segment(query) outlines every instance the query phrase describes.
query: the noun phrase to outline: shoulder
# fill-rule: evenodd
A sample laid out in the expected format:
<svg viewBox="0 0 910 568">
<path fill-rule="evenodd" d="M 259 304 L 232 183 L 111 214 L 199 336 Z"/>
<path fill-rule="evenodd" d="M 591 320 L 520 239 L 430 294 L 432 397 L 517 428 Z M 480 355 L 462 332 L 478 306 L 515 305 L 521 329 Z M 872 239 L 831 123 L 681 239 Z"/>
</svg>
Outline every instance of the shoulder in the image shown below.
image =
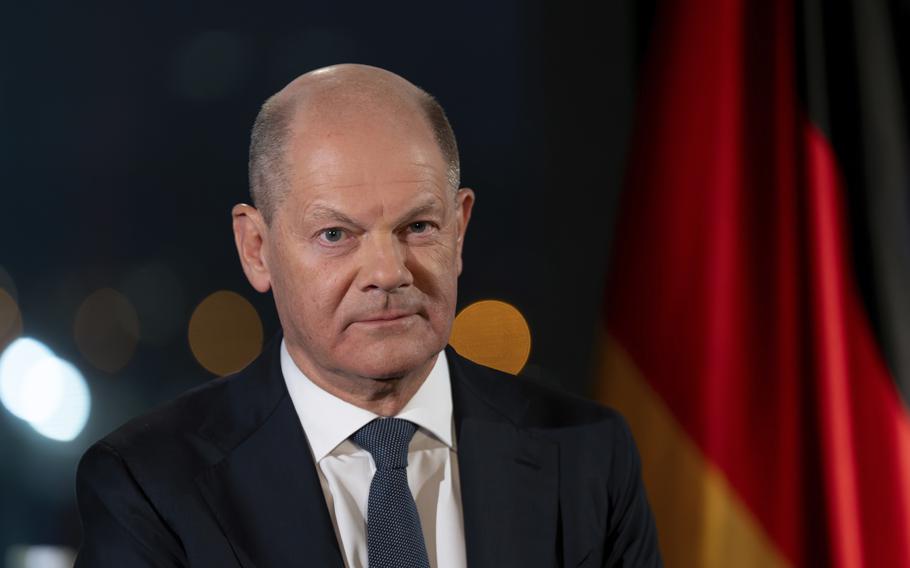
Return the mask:
<svg viewBox="0 0 910 568">
<path fill-rule="evenodd" d="M 544 432 L 568 432 L 575 435 L 585 432 L 590 432 L 601 436 L 606 433 L 623 437 L 628 435 L 628 425 L 620 413 L 612 408 L 553 386 L 520 376 L 516 376 L 474 363 L 450 349 L 448 353 L 454 380 L 461 380 L 492 406 L 497 407 L 519 427 Z"/>
<path fill-rule="evenodd" d="M 198 429 L 205 419 L 208 410 L 222 398 L 227 385 L 224 380 L 213 378 L 183 393 L 171 400 L 154 407 L 122 424 L 104 437 L 101 441 L 114 448 L 126 450 L 132 446 L 148 444 L 160 440 L 179 438 L 191 431 Z"/>
<path fill-rule="evenodd" d="M 215 453 L 210 445 L 201 440 L 198 433 L 212 407 L 221 398 L 227 385 L 217 378 L 187 392 L 177 398 L 128 421 L 92 445 L 83 455 L 77 468 L 77 483 L 84 486 L 96 485 L 100 488 L 107 488 L 126 483 L 142 486 L 145 492 L 155 493 L 155 486 L 175 488 L 189 484 L 198 472 L 209 464 Z"/>
<path fill-rule="evenodd" d="M 87 450 L 80 461 L 77 472 L 79 478 L 103 477 L 103 472 L 119 471 L 126 474 L 150 493 L 178 491 L 180 487 L 189 487 L 200 472 L 220 461 L 233 444 L 255 427 L 255 421 L 263 419 L 284 393 L 284 384 L 268 378 L 270 354 L 264 354 L 244 370 L 228 377 L 212 379 L 141 415 L 128 421 L 104 437 Z"/>
<path fill-rule="evenodd" d="M 245 380 L 242 373 L 228 378 L 212 379 L 184 393 L 172 400 L 155 407 L 143 414 L 129 420 L 101 439 L 98 443 L 126 457 L 131 457 L 137 453 L 144 453 L 162 451 L 165 447 L 170 448 L 169 453 L 182 446 L 193 446 L 195 438 L 214 412 L 219 412 L 229 395 L 232 381 Z"/>
<path fill-rule="evenodd" d="M 607 495 L 615 497 L 634 491 L 640 475 L 640 458 L 627 422 L 619 412 L 596 402 L 532 380 L 511 375 L 479 365 L 455 354 L 451 358 L 453 393 L 458 411 L 458 400 L 466 401 L 474 407 L 462 413 L 490 422 L 508 423 L 534 438 L 554 445 L 558 450 L 560 474 L 570 487 L 594 487 L 592 495 L 604 489 Z M 475 392 L 472 396 L 459 395 L 458 390 Z"/>
</svg>

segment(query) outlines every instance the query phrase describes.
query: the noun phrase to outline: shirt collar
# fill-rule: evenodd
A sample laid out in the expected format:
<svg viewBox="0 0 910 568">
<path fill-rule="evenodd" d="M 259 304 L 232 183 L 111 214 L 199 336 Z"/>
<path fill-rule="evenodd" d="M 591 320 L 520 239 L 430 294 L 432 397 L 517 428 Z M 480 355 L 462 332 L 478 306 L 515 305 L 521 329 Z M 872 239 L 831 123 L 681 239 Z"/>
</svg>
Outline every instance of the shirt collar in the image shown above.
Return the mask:
<svg viewBox="0 0 910 568">
<path fill-rule="evenodd" d="M 302 372 L 291 357 L 282 338 L 280 350 L 281 369 L 291 398 L 317 462 L 328 455 L 340 444 L 378 415 L 342 400 L 319 387 Z M 454 443 L 452 413 L 452 400 L 449 370 L 445 352 L 441 351 L 437 356 L 432 370 L 419 389 L 396 416 L 413 422 L 454 450 Z"/>
</svg>

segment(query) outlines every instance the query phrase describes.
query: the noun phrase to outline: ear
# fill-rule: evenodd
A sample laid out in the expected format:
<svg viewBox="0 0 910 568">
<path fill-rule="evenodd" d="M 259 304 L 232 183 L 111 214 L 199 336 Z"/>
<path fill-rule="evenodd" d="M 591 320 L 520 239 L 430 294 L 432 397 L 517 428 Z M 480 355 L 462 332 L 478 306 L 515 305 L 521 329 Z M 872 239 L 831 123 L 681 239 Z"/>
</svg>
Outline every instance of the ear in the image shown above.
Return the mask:
<svg viewBox="0 0 910 568">
<path fill-rule="evenodd" d="M 232 210 L 234 238 L 242 268 L 246 276 L 253 288 L 262 293 L 269 291 L 271 279 L 267 259 L 267 250 L 268 228 L 260 212 L 255 208 L 246 204 L 237 204 Z"/>
<path fill-rule="evenodd" d="M 469 188 L 460 188 L 456 194 L 456 222 L 457 238 L 456 245 L 457 273 L 460 275 L 462 271 L 462 253 L 464 241 L 468 224 L 470 220 L 475 197 L 473 190 Z"/>
</svg>

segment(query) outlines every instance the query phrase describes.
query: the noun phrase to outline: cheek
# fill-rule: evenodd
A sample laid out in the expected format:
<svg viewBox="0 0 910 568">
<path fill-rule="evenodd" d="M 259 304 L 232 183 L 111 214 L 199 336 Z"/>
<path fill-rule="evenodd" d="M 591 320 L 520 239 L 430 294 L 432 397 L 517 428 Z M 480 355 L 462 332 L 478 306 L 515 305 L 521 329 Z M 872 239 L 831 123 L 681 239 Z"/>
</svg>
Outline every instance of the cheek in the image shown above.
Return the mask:
<svg viewBox="0 0 910 568">
<path fill-rule="evenodd" d="M 330 263 L 306 261 L 308 259 L 283 259 L 282 268 L 279 272 L 278 284 L 275 288 L 276 303 L 280 303 L 288 314 L 294 319 L 297 325 L 311 330 L 310 335 L 329 331 L 331 327 L 329 323 L 333 318 L 346 293 L 351 280 L 345 267 Z"/>
<path fill-rule="evenodd" d="M 438 247 L 431 248 L 422 249 L 415 254 L 411 269 L 415 284 L 428 298 L 430 302 L 430 306 L 437 316 L 451 316 L 450 312 L 454 311 L 456 297 L 458 270 L 454 248 Z"/>
</svg>

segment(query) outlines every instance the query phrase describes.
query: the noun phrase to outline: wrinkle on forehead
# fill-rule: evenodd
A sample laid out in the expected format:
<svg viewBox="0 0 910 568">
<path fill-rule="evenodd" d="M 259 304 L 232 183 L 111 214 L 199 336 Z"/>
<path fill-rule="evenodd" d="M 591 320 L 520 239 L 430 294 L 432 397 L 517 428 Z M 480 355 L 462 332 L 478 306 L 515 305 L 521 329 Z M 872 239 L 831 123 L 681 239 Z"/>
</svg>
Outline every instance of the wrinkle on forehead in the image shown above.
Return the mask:
<svg viewBox="0 0 910 568">
<path fill-rule="evenodd" d="M 303 189 L 320 189 L 328 186 L 340 189 L 377 184 L 414 184 L 419 183 L 440 189 L 445 189 L 444 172 L 439 171 L 441 166 L 432 164 L 432 156 L 424 156 L 418 151 L 408 160 L 403 160 L 398 171 L 378 170 L 369 166 L 368 160 L 361 154 L 349 152 L 343 153 L 334 148 L 318 144 L 307 147 L 302 140 L 292 147 L 292 153 L 307 156 L 300 163 L 292 186 Z M 360 167 L 351 167 L 355 163 Z M 381 179 L 376 175 L 383 175 Z"/>
<path fill-rule="evenodd" d="M 428 187 L 424 187 L 402 195 L 396 195 L 385 193 L 378 193 L 374 198 L 367 200 L 360 200 L 352 197 L 351 193 L 327 191 L 315 194 L 304 206 L 304 218 L 320 219 L 339 218 L 345 217 L 359 225 L 368 220 L 374 220 L 388 217 L 401 221 L 413 215 L 436 212 L 444 215 L 447 210 L 447 201 L 440 196 L 438 192 Z"/>
<path fill-rule="evenodd" d="M 322 198 L 316 199 L 307 206 L 303 218 L 319 221 L 339 221 L 358 226 L 362 226 L 383 219 L 387 221 L 392 225 L 396 225 L 421 215 L 434 214 L 444 215 L 446 211 L 445 202 L 436 194 L 428 192 L 418 196 L 409 203 L 391 203 L 385 200 L 381 200 L 362 210 L 349 208 L 345 204 Z"/>
<path fill-rule="evenodd" d="M 446 165 L 431 134 L 422 129 L 407 128 L 403 125 L 354 124 L 349 131 L 333 136 L 325 136 L 325 130 L 304 128 L 294 137 L 289 145 L 287 158 L 292 167 L 289 172 L 291 187 L 307 192 L 329 188 L 341 189 L 359 186 L 379 186 L 407 184 L 422 184 L 441 192 L 447 191 Z M 329 128 L 329 134 L 337 127 Z"/>
</svg>

